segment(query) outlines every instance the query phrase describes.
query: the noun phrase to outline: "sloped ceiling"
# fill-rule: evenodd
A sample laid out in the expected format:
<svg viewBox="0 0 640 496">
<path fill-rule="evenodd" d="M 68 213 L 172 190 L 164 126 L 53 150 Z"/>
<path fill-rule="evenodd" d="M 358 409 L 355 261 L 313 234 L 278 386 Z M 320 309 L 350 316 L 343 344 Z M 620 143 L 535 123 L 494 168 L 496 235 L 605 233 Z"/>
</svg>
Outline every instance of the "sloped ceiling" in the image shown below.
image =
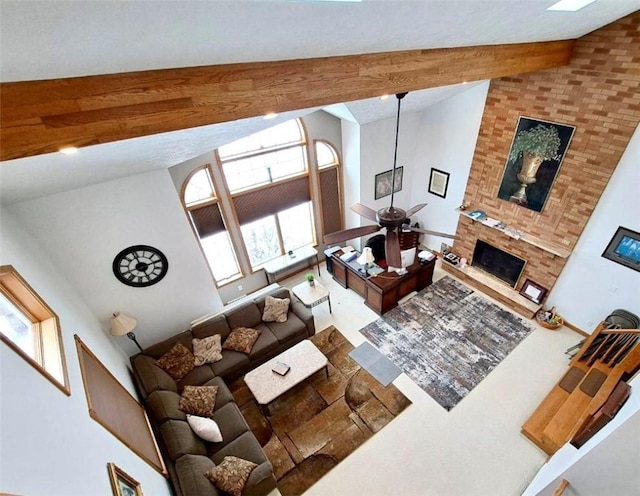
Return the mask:
<svg viewBox="0 0 640 496">
<path fill-rule="evenodd" d="M 640 0 L 599 0 L 576 13 L 544 11 L 553 0 L 406 1 L 366 0 L 359 2 L 314 2 L 267 0 L 127 2 L 97 1 L 88 2 L 12 1 L 2 0 L 0 20 L 0 76 L 3 82 L 59 78 L 165 68 L 316 57 L 404 50 L 574 39 L 639 9 Z M 258 119 L 244 120 L 84 148 L 74 156 L 51 154 L 3 162 L 0 166 L 0 203 L 9 204 L 159 168 L 166 168 L 274 123 Z M 395 116 L 395 98 L 384 101 L 373 99 L 345 103 L 328 111 L 362 124 Z M 403 112 L 418 111 L 467 89 L 472 85 L 459 85 L 414 92 L 403 101 Z M 308 109 L 280 115 L 277 123 L 318 109 Z"/>
</svg>

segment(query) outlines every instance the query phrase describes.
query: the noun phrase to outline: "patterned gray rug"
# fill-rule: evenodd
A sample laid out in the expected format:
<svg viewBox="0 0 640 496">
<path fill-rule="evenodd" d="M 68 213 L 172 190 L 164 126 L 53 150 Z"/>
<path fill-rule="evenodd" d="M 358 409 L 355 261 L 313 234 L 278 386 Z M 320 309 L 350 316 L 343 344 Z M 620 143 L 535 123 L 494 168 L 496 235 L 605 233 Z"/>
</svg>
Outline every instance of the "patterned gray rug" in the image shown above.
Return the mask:
<svg viewBox="0 0 640 496">
<path fill-rule="evenodd" d="M 425 289 L 409 300 L 360 330 L 365 337 L 443 407 L 449 411 L 460 401 L 524 339 L 532 329 L 525 320 L 475 294 L 473 290 L 446 276 Z"/>
</svg>

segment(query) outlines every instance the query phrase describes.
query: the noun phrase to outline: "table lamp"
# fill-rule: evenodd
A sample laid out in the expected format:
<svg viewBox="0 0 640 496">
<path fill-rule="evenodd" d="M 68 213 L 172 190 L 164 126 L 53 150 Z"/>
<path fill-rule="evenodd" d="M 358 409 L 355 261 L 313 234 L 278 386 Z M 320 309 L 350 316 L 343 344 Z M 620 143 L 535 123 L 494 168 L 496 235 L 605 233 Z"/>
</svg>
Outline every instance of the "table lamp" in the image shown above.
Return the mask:
<svg viewBox="0 0 640 496">
<path fill-rule="evenodd" d="M 135 343 L 142 353 L 143 350 L 137 341 L 135 334 L 131 331 L 136 328 L 137 323 L 136 319 L 115 311 L 111 319 L 110 333 L 115 336 L 120 336 L 125 335 Z"/>
<path fill-rule="evenodd" d="M 362 265 L 363 265 L 365 274 L 368 278 L 369 274 L 368 270 L 369 268 L 369 264 L 374 263 L 375 259 L 373 255 L 371 247 L 364 247 L 362 254 L 358 257 L 357 262 Z"/>
</svg>

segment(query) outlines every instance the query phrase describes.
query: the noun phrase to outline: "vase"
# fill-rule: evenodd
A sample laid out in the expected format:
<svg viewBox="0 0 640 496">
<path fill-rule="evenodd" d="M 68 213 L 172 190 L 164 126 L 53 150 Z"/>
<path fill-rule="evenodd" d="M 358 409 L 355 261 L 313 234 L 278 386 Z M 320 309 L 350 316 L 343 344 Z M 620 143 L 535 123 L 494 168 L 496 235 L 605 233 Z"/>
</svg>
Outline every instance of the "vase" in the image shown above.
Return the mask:
<svg viewBox="0 0 640 496">
<path fill-rule="evenodd" d="M 536 175 L 538 170 L 544 159 L 539 155 L 529 152 L 523 152 L 522 166 L 520 171 L 517 176 L 517 179 L 521 182 L 520 187 L 510 198 L 509 201 L 526 206 L 528 202 L 526 194 L 526 187 L 536 182 Z"/>
<path fill-rule="evenodd" d="M 315 281 L 311 280 L 309 281 L 308 281 L 310 286 L 313 287 L 315 286 Z"/>
</svg>

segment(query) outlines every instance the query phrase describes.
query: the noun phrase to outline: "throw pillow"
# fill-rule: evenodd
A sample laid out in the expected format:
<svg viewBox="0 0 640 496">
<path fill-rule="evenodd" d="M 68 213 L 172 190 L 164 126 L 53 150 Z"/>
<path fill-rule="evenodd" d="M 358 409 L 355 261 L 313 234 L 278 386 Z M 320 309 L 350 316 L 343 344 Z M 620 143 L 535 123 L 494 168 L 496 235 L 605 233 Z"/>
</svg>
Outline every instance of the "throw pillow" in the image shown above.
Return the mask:
<svg viewBox="0 0 640 496">
<path fill-rule="evenodd" d="M 217 423 L 212 419 L 189 414 L 186 414 L 187 422 L 196 435 L 202 439 L 211 442 L 221 442 L 223 439 L 220 429 Z"/>
<path fill-rule="evenodd" d="M 211 416 L 214 412 L 215 402 L 218 390 L 218 386 L 185 386 L 177 408 L 185 413 L 205 417 Z"/>
<path fill-rule="evenodd" d="M 253 346 L 259 337 L 260 331 L 255 329 L 243 327 L 239 327 L 232 330 L 222 347 L 223 349 L 227 349 L 249 354 Z"/>
<path fill-rule="evenodd" d="M 258 465 L 252 462 L 232 456 L 225 456 L 221 464 L 216 466 L 209 470 L 204 474 L 213 484 L 223 491 L 227 492 L 235 496 L 241 496 L 244 487 L 251 473 Z"/>
<path fill-rule="evenodd" d="M 174 380 L 178 381 L 188 374 L 194 367 L 194 356 L 185 346 L 180 343 L 177 343 L 166 353 L 154 363 L 159 367 L 166 371 Z"/>
<path fill-rule="evenodd" d="M 194 338 L 192 341 L 193 347 L 193 353 L 195 358 L 194 365 L 199 366 L 208 363 L 213 363 L 223 359 L 221 352 L 222 348 L 221 343 L 221 337 L 218 333 L 203 339 Z"/>
<path fill-rule="evenodd" d="M 289 298 L 279 299 L 268 295 L 265 299 L 265 305 L 262 320 L 265 322 L 286 322 L 288 313 L 289 305 L 291 300 Z"/>
</svg>

